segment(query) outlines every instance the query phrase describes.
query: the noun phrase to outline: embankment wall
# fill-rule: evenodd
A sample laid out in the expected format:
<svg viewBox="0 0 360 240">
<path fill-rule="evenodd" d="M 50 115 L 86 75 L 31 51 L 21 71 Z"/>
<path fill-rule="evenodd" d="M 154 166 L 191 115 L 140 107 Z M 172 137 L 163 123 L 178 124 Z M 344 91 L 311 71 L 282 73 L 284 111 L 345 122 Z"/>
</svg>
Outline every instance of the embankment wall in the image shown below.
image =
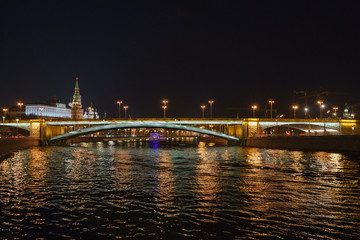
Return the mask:
<svg viewBox="0 0 360 240">
<path fill-rule="evenodd" d="M 0 159 L 9 154 L 15 151 L 25 149 L 33 146 L 37 146 L 41 145 L 38 138 L 26 137 L 23 138 L 1 138 L 0 141 Z"/>
<path fill-rule="evenodd" d="M 315 151 L 344 152 L 342 151 L 351 152 L 360 152 L 360 135 L 331 135 L 329 136 L 282 136 L 264 137 L 260 137 L 248 138 L 246 141 L 245 146 L 250 147 L 257 147 L 270 148 L 281 149 Z"/>
</svg>

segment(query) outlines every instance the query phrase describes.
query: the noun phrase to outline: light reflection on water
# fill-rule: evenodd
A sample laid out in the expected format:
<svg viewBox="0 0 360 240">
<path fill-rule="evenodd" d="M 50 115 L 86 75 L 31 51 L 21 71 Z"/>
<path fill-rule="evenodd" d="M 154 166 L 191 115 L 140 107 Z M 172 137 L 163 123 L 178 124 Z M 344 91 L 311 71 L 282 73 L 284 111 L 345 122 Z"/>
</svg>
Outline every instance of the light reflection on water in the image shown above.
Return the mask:
<svg viewBox="0 0 360 240">
<path fill-rule="evenodd" d="M 153 238 L 245 238 L 258 239 L 269 238 L 356 239 L 360 233 L 360 167 L 358 156 L 319 152 L 309 153 L 298 151 L 292 151 L 234 147 L 211 147 L 204 145 L 197 147 L 166 147 L 150 148 L 146 146 L 137 147 L 132 145 L 124 146 L 102 143 L 88 143 L 73 147 L 53 147 L 33 148 L 15 153 L 13 157 L 3 160 L 0 164 L 0 237 L 5 238 L 87 238 L 111 239 L 119 237 L 152 239 Z"/>
</svg>

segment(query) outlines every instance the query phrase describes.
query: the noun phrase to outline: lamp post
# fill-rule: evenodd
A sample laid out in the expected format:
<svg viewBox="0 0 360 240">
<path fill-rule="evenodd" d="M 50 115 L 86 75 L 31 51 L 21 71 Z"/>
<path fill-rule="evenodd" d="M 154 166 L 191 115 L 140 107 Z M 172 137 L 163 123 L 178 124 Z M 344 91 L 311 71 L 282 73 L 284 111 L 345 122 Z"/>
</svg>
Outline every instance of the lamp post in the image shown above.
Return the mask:
<svg viewBox="0 0 360 240">
<path fill-rule="evenodd" d="M 165 105 L 162 106 L 163 110 L 163 114 L 165 120 L 166 117 L 166 112 L 167 106 Z"/>
<path fill-rule="evenodd" d="M 126 120 L 126 111 L 127 113 L 128 106 L 125 106 L 123 107 L 125 112 L 125 117 L 124 117 Z"/>
<path fill-rule="evenodd" d="M 21 108 L 24 104 L 21 102 L 19 102 L 18 105 L 20 109 L 19 114 L 20 112 L 19 116 L 20 114 L 19 118 L 21 121 Z"/>
<path fill-rule="evenodd" d="M 41 141 L 43 140 L 42 137 L 43 132 L 42 129 L 42 124 L 40 121 L 40 130 L 39 131 L 40 135 L 39 133 Z M 39 107 L 40 115 L 40 119 L 42 119 L 42 113 L 44 109 L 44 107 Z"/>
<path fill-rule="evenodd" d="M 6 112 L 9 110 L 7 108 L 3 108 L 4 116 L 2 116 L 3 120 L 3 133 L 5 129 L 4 125 L 4 123 L 6 116 Z"/>
<path fill-rule="evenodd" d="M 9 110 L 6 108 L 3 109 L 4 115 L 6 118 L 6 112 Z"/>
<path fill-rule="evenodd" d="M 255 112 L 257 108 L 257 107 L 258 106 L 255 105 L 251 106 L 251 107 L 253 111 L 253 118 L 255 118 Z"/>
<path fill-rule="evenodd" d="M 122 101 L 118 100 L 120 101 L 117 101 L 117 103 L 119 106 L 119 120 L 121 117 L 121 107 Z"/>
<path fill-rule="evenodd" d="M 202 105 L 201 107 L 202 111 L 202 118 L 204 118 L 204 111 L 206 107 L 206 105 Z"/>
<path fill-rule="evenodd" d="M 272 105 L 276 102 L 273 100 L 269 100 L 270 106 L 271 107 L 270 112 L 270 116 L 272 120 Z"/>
<path fill-rule="evenodd" d="M 5 116 L 2 116 L 3 121 L 2 134 L 3 136 L 4 134 L 5 130 L 4 132 L 4 126 Z"/>
<path fill-rule="evenodd" d="M 163 117 L 166 118 L 166 112 L 168 101 L 169 100 L 162 100 L 162 102 L 163 106 L 162 104 L 163 112 Z"/>
<path fill-rule="evenodd" d="M 321 100 L 317 101 L 317 104 L 319 104 L 320 112 L 320 120 L 322 117 L 322 108 L 324 107 L 323 102 L 324 101 L 319 101 Z"/>
<path fill-rule="evenodd" d="M 306 106 L 304 110 L 305 112 L 305 118 L 309 117 L 308 116 L 308 110 L 309 110 Z"/>
<path fill-rule="evenodd" d="M 209 100 L 208 102 L 210 105 L 210 118 L 214 117 L 213 116 L 212 113 L 212 104 L 215 102 L 213 100 Z"/>
<path fill-rule="evenodd" d="M 333 107 L 334 112 L 335 113 L 333 114 L 335 118 L 337 115 L 337 113 L 338 107 Z"/>
<path fill-rule="evenodd" d="M 292 107 L 294 111 L 294 119 L 296 119 L 296 111 L 298 108 L 298 106 L 297 105 L 293 105 Z"/>
<path fill-rule="evenodd" d="M 18 136 L 18 125 L 19 119 L 18 118 L 16 119 L 17 125 L 17 138 Z"/>
</svg>

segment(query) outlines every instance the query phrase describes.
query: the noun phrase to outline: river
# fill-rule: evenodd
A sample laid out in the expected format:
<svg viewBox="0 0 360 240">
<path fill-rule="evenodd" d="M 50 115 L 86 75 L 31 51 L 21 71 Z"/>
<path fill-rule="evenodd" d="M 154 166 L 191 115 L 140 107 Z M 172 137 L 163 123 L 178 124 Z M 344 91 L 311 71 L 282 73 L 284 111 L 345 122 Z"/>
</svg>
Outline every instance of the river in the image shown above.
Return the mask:
<svg viewBox="0 0 360 240">
<path fill-rule="evenodd" d="M 2 239 L 116 239 L 120 238 L 141 239 L 316 239 L 358 239 L 360 235 L 360 155 L 318 152 L 308 152 L 220 146 L 181 146 L 117 145 L 105 143 L 86 143 L 71 147 L 36 147 L 16 152 L 10 157 L 0 162 L 0 235 Z"/>
</svg>

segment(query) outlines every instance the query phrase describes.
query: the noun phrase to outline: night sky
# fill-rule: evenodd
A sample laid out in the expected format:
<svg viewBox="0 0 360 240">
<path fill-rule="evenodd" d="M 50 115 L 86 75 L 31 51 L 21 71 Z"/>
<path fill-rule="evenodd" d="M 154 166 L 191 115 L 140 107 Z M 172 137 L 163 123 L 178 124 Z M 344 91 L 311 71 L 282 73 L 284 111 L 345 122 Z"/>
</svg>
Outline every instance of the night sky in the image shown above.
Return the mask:
<svg viewBox="0 0 360 240">
<path fill-rule="evenodd" d="M 158 1 L 22 1 L 0 0 L 0 78 L 1 82 L 0 107 L 10 107 L 21 101 L 26 103 L 45 102 L 55 95 L 63 102 L 68 103 L 74 94 L 75 77 L 79 77 L 80 90 L 83 106 L 87 107 L 92 103 L 102 117 L 106 111 L 109 117 L 116 117 L 118 113 L 117 99 L 129 106 L 130 117 L 162 117 L 161 99 L 169 99 L 168 117 L 201 117 L 201 106 L 211 99 L 215 101 L 213 108 L 214 117 L 236 117 L 237 112 L 242 117 L 251 116 L 251 105 L 256 104 L 263 108 L 271 98 L 275 100 L 274 108 L 286 116 L 291 116 L 291 105 L 296 104 L 304 108 L 304 100 L 293 91 L 308 89 L 309 93 L 327 90 L 333 93 L 323 97 L 327 108 L 337 105 L 342 110 L 346 103 L 350 105 L 360 103 L 359 93 L 360 89 L 360 30 L 360 4 L 354 1 Z M 318 114 L 317 97 L 308 98 L 311 116 Z"/>
</svg>

